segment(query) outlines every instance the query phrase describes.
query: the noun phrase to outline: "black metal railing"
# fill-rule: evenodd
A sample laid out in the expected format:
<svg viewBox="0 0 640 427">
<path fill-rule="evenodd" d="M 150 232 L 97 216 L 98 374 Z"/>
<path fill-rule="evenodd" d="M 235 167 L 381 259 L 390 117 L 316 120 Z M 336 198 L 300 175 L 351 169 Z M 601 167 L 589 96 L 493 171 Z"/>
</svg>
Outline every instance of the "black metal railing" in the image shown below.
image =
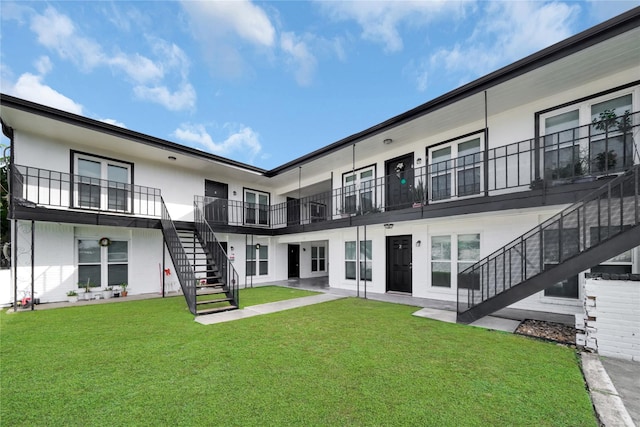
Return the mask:
<svg viewBox="0 0 640 427">
<path fill-rule="evenodd" d="M 188 255 L 183 247 L 177 231 L 162 197 L 161 198 L 161 222 L 164 239 L 177 274 L 182 291 L 190 311 L 193 315 L 197 315 L 196 302 L 196 278 L 194 270 Z"/>
<path fill-rule="evenodd" d="M 271 205 L 261 205 L 217 198 L 203 198 L 205 216 L 210 223 L 218 223 L 273 228 L 327 221 L 340 218 L 414 207 L 454 200 L 542 188 L 573 182 L 577 179 L 594 180 L 599 176 L 629 170 L 640 156 L 634 143 L 640 128 L 640 113 L 626 113 L 620 116 L 609 118 L 606 123 L 599 122 L 531 139 L 472 153 L 416 168 L 409 167 L 386 176 L 347 184 L 334 190 Z"/>
<path fill-rule="evenodd" d="M 239 276 L 235 269 L 226 252 L 217 239 L 213 231 L 205 219 L 205 210 L 206 206 L 203 199 L 194 201 L 194 221 L 198 237 L 207 255 L 208 261 L 212 262 L 218 270 L 219 278 L 224 286 L 224 289 L 228 297 L 233 299 L 233 305 L 239 308 Z"/>
<path fill-rule="evenodd" d="M 561 180 L 569 180 L 582 177 L 604 175 L 623 171 L 631 167 L 634 163 L 634 156 L 638 155 L 634 140 L 637 135 L 640 124 L 640 112 L 632 113 L 628 111 L 618 116 L 610 115 L 596 119 L 591 124 L 573 128 L 545 135 L 541 139 L 542 177 L 546 180 L 556 181 Z"/>
<path fill-rule="evenodd" d="M 78 209 L 114 213 L 155 217 L 161 217 L 161 189 L 93 178 L 56 171 L 21 165 L 14 165 L 12 169 L 12 197 L 21 201 L 49 207 Z"/>
<path fill-rule="evenodd" d="M 640 225 L 640 165 L 637 165 L 592 193 L 579 202 L 574 204 L 458 274 L 458 296 L 457 309 L 459 314 L 471 309 L 493 298 L 554 267 L 564 263 L 629 230 Z M 609 252 L 600 262 L 618 254 Z M 637 242 L 626 242 L 631 247 L 637 246 Z"/>
</svg>

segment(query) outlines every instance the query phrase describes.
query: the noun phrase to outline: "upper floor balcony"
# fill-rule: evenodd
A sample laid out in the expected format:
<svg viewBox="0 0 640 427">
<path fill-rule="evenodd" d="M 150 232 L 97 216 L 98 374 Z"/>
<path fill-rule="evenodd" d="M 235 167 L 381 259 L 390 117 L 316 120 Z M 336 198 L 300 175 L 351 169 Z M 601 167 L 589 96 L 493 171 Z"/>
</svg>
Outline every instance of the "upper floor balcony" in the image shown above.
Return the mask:
<svg viewBox="0 0 640 427">
<path fill-rule="evenodd" d="M 610 115 L 589 125 L 565 129 L 539 137 L 493 148 L 458 150 L 462 155 L 450 157 L 442 149 L 421 167 L 399 163 L 391 174 L 377 178 L 371 170 L 361 170 L 344 173 L 341 187 L 303 197 L 288 197 L 286 202 L 274 204 L 259 203 L 264 199 L 254 197 L 246 201 L 196 196 L 196 205 L 204 209 L 206 219 L 215 227 L 223 225 L 270 229 L 276 229 L 314 224 L 319 228 L 334 220 L 336 226 L 344 226 L 343 218 L 350 218 L 349 223 L 366 215 L 366 222 L 386 222 L 390 217 L 394 220 L 424 218 L 426 212 L 436 212 L 438 216 L 455 214 L 446 207 L 460 206 L 459 213 L 467 213 L 482 205 L 484 210 L 507 209 L 514 206 L 504 202 L 510 197 L 523 200 L 522 193 L 542 194 L 542 198 L 561 187 L 572 192 L 566 184 L 581 184 L 623 172 L 640 161 L 637 144 L 640 127 L 640 113 L 626 113 L 620 116 Z M 38 206 L 79 213 L 94 213 L 159 219 L 161 211 L 160 189 L 126 183 L 127 179 L 109 180 L 13 164 L 11 186 L 13 201 L 16 206 Z M 499 200 L 493 208 L 487 200 Z M 571 202 L 558 197 L 559 203 Z M 20 218 L 30 217 L 25 212 Z"/>
<path fill-rule="evenodd" d="M 27 166 L 13 164 L 11 174 L 11 192 L 14 209 L 43 207 L 55 209 L 60 212 L 61 218 L 66 218 L 72 223 L 71 213 L 77 213 L 76 218 L 84 214 L 107 214 L 125 217 L 134 217 L 160 219 L 161 213 L 161 189 L 131 184 L 122 181 L 106 180 L 98 178 Z M 29 217 L 23 215 L 17 217 Z"/>
<path fill-rule="evenodd" d="M 414 168 L 399 163 L 394 173 L 378 178 L 368 171 L 355 171 L 345 174 L 340 188 L 304 197 L 290 198 L 285 202 L 274 204 L 249 203 L 241 201 L 196 196 L 196 204 L 203 206 L 208 221 L 214 224 L 271 228 L 278 228 L 319 223 L 351 217 L 419 208 L 423 210 L 457 201 L 466 201 L 467 205 L 482 197 L 501 196 L 535 190 L 544 193 L 568 184 L 586 183 L 621 173 L 640 161 L 637 144 L 640 127 L 640 113 L 626 112 L 620 116 L 611 115 L 589 125 L 572 128 L 494 148 L 472 150 L 454 158 L 443 156 L 434 157 L 426 166 Z"/>
</svg>

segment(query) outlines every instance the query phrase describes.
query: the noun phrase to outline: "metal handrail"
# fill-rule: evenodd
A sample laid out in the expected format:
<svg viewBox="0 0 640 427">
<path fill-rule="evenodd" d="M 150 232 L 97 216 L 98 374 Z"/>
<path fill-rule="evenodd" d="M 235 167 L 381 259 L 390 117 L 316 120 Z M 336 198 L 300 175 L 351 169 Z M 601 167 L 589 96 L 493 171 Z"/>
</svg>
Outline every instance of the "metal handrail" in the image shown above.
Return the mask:
<svg viewBox="0 0 640 427">
<path fill-rule="evenodd" d="M 184 248 L 178 235 L 177 231 L 162 197 L 160 197 L 162 210 L 161 221 L 162 229 L 166 245 L 175 268 L 181 288 L 189 309 L 193 315 L 197 315 L 196 302 L 196 278 L 194 269 Z"/>
<path fill-rule="evenodd" d="M 161 217 L 160 201 L 161 189 L 94 178 L 57 171 L 21 165 L 14 165 L 12 179 L 12 197 L 26 202 L 33 203 L 37 205 L 115 213 L 156 217 Z"/>
<path fill-rule="evenodd" d="M 469 267 L 458 274 L 458 313 L 461 313 L 543 272 L 551 266 L 560 264 L 575 257 L 632 227 L 640 225 L 640 165 L 637 165 L 622 175 L 610 181 L 578 202 L 570 206 Z"/>
<path fill-rule="evenodd" d="M 239 276 L 227 254 L 216 237 L 215 234 L 205 219 L 203 199 L 197 197 L 194 201 L 194 220 L 196 229 L 198 236 L 207 255 L 216 267 L 220 276 L 220 279 L 224 286 L 225 291 L 228 295 L 228 297 L 232 298 L 235 306 L 239 308 Z"/>
</svg>

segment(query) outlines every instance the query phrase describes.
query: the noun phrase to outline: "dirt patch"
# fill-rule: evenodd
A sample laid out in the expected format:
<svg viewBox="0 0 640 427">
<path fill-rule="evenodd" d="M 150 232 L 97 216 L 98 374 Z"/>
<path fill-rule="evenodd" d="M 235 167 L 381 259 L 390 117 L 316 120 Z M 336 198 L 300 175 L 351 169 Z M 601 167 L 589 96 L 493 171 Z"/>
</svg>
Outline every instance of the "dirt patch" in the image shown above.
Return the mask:
<svg viewBox="0 0 640 427">
<path fill-rule="evenodd" d="M 514 333 L 518 334 L 542 339 L 570 345 L 575 345 L 575 341 L 577 330 L 573 327 L 565 324 L 526 319 L 518 327 Z"/>
</svg>

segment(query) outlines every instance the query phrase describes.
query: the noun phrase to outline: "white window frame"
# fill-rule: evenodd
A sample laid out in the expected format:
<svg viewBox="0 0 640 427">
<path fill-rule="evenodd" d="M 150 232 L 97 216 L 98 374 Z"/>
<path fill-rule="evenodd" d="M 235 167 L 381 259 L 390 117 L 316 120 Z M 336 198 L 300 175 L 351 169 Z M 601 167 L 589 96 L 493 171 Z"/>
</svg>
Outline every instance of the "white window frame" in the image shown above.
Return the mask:
<svg viewBox="0 0 640 427">
<path fill-rule="evenodd" d="M 585 153 L 589 152 L 590 146 L 594 139 L 589 137 L 589 128 L 593 133 L 593 128 L 588 125 L 592 125 L 592 107 L 597 104 L 626 96 L 631 94 L 631 113 L 640 111 L 640 85 L 638 85 L 579 102 L 549 111 L 539 115 L 539 133 L 542 141 L 541 145 L 542 153 L 546 150 L 544 140 L 546 133 L 546 120 L 550 118 L 576 110 L 578 111 L 578 126 L 580 129 L 575 138 L 579 138 L 579 152 L 581 156 Z M 571 141 L 566 141 L 558 145 L 560 149 L 568 147 Z M 545 176 L 546 171 L 544 170 L 545 164 L 541 162 L 541 176 Z"/>
<path fill-rule="evenodd" d="M 373 273 L 372 269 L 373 263 L 373 247 L 372 240 L 360 240 L 359 262 L 357 262 L 358 256 L 358 248 L 357 241 L 345 241 L 345 280 L 358 280 L 358 279 L 371 282 L 373 278 Z M 358 270 L 354 270 L 356 274 L 353 278 L 347 276 L 347 263 L 354 263 L 356 268 L 360 268 L 359 275 L 358 274 Z M 347 245 L 352 243 L 355 247 L 354 258 L 347 258 Z M 366 252 L 366 246 L 370 247 L 371 256 L 367 259 Z M 367 270 L 371 272 L 371 276 L 367 279 L 366 274 Z M 365 277 L 363 277 L 363 271 Z"/>
<path fill-rule="evenodd" d="M 469 265 L 474 264 L 482 258 L 482 233 L 475 231 L 466 231 L 457 233 L 440 233 L 434 234 L 429 237 L 429 285 L 432 291 L 449 292 L 457 292 L 458 288 L 458 273 L 462 271 L 460 265 L 464 263 L 467 269 Z M 479 249 L 477 259 L 466 259 L 460 258 L 460 240 L 461 236 L 468 236 L 473 235 L 478 237 Z M 449 286 L 433 286 L 433 263 L 448 263 L 450 267 L 450 277 Z M 438 238 L 448 238 L 450 246 L 450 254 L 449 259 L 434 259 L 433 255 L 433 237 Z"/>
<path fill-rule="evenodd" d="M 73 152 L 73 163 L 75 179 L 74 190 L 74 207 L 86 209 L 92 209 L 105 211 L 126 212 L 131 212 L 132 208 L 131 204 L 132 188 L 132 164 L 116 160 L 78 152 Z M 82 160 L 100 164 L 100 170 L 99 177 L 94 177 L 82 176 L 79 162 Z M 126 170 L 127 176 L 127 182 L 109 180 L 109 167 L 112 166 L 122 168 Z M 82 188 L 87 188 L 84 186 L 97 187 L 98 197 L 98 203 L 85 203 L 86 198 L 82 197 Z M 111 192 L 116 192 L 116 195 L 124 192 L 125 202 L 123 207 L 110 207 L 109 204 L 111 196 Z"/>
<path fill-rule="evenodd" d="M 243 199 L 244 209 L 244 224 L 254 226 L 261 226 L 268 227 L 270 223 L 270 193 L 253 189 L 245 188 L 243 193 L 244 195 Z M 248 195 L 254 195 L 256 202 L 248 202 Z M 261 196 L 266 198 L 266 203 L 259 203 L 260 198 Z M 264 213 L 264 219 L 260 214 Z"/>
<path fill-rule="evenodd" d="M 484 161 L 483 163 L 485 145 L 484 134 L 482 131 L 471 135 L 452 140 L 444 144 L 427 147 L 428 169 L 428 180 L 429 202 L 434 203 L 456 199 L 461 199 L 481 196 L 485 187 L 484 178 Z M 461 180 L 460 179 L 460 173 L 465 171 L 477 169 L 479 174 L 478 182 L 473 185 L 478 185 L 478 189 L 464 192 L 460 191 Z M 460 158 L 459 153 L 460 145 L 477 140 L 478 140 L 478 151 L 470 154 L 466 154 Z M 438 194 L 441 190 L 434 185 L 434 178 L 446 176 L 448 194 L 442 195 Z M 433 153 L 450 148 L 450 154 L 448 159 L 434 163 Z"/>
<path fill-rule="evenodd" d="M 323 245 L 311 245 L 311 272 L 326 272 L 326 247 Z M 320 254 L 320 249 L 324 250 L 322 256 Z M 314 260 L 316 268 L 314 270 Z M 321 260 L 322 262 L 322 269 L 321 266 Z M 315 257 L 314 254 L 314 249 L 315 251 Z"/>
<path fill-rule="evenodd" d="M 79 237 L 75 240 L 76 268 L 77 282 L 79 288 L 84 288 L 85 286 L 79 272 L 81 266 L 95 265 L 100 267 L 100 283 L 92 283 L 91 288 L 105 288 L 109 286 L 117 286 L 124 282 L 128 283 L 131 247 L 129 240 L 118 238 L 113 239 L 105 238 Z M 100 262 L 81 262 L 79 253 L 81 241 L 89 241 L 96 242 L 100 250 Z M 119 260 L 109 261 L 109 247 L 116 242 L 126 243 L 126 260 Z M 109 276 L 109 265 L 127 265 L 127 280 L 110 281 Z"/>
<path fill-rule="evenodd" d="M 344 173 L 342 179 L 342 190 L 343 194 L 342 201 L 342 212 L 348 214 L 353 214 L 371 209 L 376 206 L 376 196 L 375 192 L 376 174 L 376 166 L 372 165 Z M 369 206 L 363 201 L 367 200 L 367 195 L 369 195 L 369 199 L 371 206 Z M 371 177 L 363 177 L 362 174 L 370 173 Z M 349 201 L 353 198 L 353 202 Z"/>
<path fill-rule="evenodd" d="M 261 277 L 265 277 L 269 275 L 269 245 L 267 244 L 258 243 L 253 245 L 246 245 L 246 249 L 245 253 L 247 256 L 245 267 L 246 276 Z M 248 267 L 249 263 L 253 263 L 253 273 L 252 275 Z M 263 273 L 261 273 L 261 266 L 265 263 L 266 267 L 266 271 Z M 266 257 L 261 257 L 261 251 L 264 247 L 266 253 Z M 251 256 L 250 258 L 249 253 Z"/>
</svg>

